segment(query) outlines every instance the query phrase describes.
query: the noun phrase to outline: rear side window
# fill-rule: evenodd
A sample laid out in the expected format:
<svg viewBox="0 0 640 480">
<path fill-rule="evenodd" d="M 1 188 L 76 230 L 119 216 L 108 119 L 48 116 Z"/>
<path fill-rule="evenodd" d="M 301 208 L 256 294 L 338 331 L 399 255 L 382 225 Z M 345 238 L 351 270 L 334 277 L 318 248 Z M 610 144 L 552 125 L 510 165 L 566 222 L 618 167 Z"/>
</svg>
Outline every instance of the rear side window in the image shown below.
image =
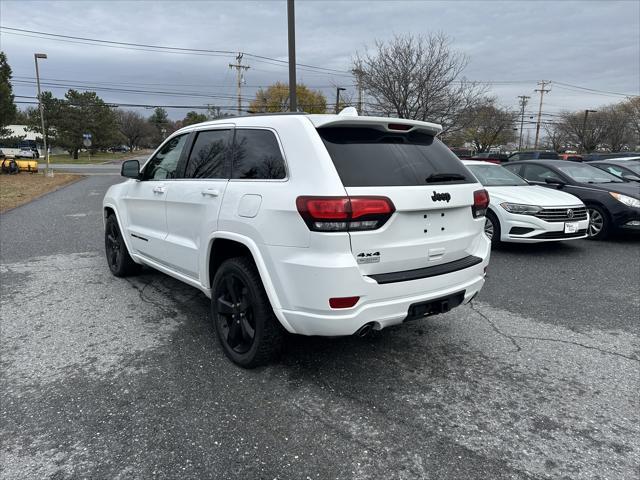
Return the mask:
<svg viewBox="0 0 640 480">
<path fill-rule="evenodd" d="M 317 129 L 334 164 L 344 186 L 349 187 L 380 186 L 410 186 L 443 183 L 475 183 L 475 179 L 458 158 L 439 140 L 430 135 L 418 132 L 392 133 L 371 128 L 335 127 Z M 438 174 L 452 174 L 460 179 L 445 181 L 426 181 L 430 176 Z"/>
<path fill-rule="evenodd" d="M 185 173 L 185 178 L 228 178 L 228 164 L 230 149 L 230 130 L 214 130 L 210 131 L 203 131 L 198 133 L 189 157 Z"/>
<path fill-rule="evenodd" d="M 249 129 L 236 129 L 235 134 L 232 174 L 232 178 L 237 179 L 284 179 L 286 175 L 285 163 L 275 134 L 271 130 Z"/>
</svg>

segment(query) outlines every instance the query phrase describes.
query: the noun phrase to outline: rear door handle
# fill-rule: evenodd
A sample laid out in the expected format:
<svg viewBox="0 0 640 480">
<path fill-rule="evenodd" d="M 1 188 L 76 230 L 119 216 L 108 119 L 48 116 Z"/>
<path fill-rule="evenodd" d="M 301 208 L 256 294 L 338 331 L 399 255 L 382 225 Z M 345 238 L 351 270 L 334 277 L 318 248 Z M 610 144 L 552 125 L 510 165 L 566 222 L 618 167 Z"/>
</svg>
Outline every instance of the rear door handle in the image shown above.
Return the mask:
<svg viewBox="0 0 640 480">
<path fill-rule="evenodd" d="M 163 185 L 158 185 L 160 186 L 156 186 L 153 188 L 153 192 L 159 194 L 164 194 L 166 190 L 166 187 Z"/>
<path fill-rule="evenodd" d="M 220 193 L 219 190 L 215 189 L 206 189 L 201 192 L 203 196 L 205 196 L 218 197 Z"/>
</svg>

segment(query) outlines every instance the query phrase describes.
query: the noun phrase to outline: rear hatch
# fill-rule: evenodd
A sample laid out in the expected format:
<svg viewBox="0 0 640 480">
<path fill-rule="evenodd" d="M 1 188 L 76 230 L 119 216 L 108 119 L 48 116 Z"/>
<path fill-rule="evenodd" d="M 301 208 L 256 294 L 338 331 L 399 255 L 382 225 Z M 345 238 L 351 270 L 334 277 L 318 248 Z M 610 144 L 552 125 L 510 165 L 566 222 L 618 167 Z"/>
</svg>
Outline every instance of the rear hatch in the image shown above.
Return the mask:
<svg viewBox="0 0 640 480">
<path fill-rule="evenodd" d="M 459 260 L 471 254 L 474 240 L 481 234 L 483 222 L 474 219 L 474 193 L 482 188 L 472 174 L 462 163 L 432 132 L 420 129 L 416 124 L 385 123 L 377 125 L 331 125 L 317 129 L 335 166 L 349 197 L 385 197 L 390 200 L 395 211 L 381 227 L 371 230 L 349 231 L 352 251 L 364 276 L 420 269 Z"/>
</svg>

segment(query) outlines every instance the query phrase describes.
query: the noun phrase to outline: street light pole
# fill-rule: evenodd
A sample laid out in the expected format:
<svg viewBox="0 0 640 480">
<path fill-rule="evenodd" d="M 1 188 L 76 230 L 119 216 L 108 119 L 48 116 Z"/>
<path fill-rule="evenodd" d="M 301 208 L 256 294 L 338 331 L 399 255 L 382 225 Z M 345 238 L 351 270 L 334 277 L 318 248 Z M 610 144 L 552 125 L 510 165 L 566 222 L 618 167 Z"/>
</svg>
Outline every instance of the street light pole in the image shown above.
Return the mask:
<svg viewBox="0 0 640 480">
<path fill-rule="evenodd" d="M 53 176 L 53 173 L 50 169 L 48 149 L 46 137 L 45 125 L 44 116 L 44 108 L 41 96 L 41 91 L 39 74 L 38 59 L 47 59 L 47 55 L 42 53 L 34 53 L 35 66 L 36 72 L 37 86 L 39 106 L 41 121 L 42 133 L 43 145 L 46 162 L 45 176 Z"/>
<path fill-rule="evenodd" d="M 338 114 L 339 112 L 340 91 L 345 91 L 346 89 L 347 88 L 340 87 L 336 87 L 336 98 L 335 113 Z"/>
</svg>

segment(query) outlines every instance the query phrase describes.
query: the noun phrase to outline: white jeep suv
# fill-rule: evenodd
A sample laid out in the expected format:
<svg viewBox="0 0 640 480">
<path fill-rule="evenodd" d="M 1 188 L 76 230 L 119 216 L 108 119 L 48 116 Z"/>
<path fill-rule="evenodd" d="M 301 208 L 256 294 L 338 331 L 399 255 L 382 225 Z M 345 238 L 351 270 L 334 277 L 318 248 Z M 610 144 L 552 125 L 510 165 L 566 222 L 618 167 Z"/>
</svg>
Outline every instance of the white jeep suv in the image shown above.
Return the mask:
<svg viewBox="0 0 640 480">
<path fill-rule="evenodd" d="M 471 300 L 483 286 L 491 245 L 483 231 L 489 195 L 456 156 L 436 137 L 442 128 L 435 124 L 411 120 L 357 116 L 353 108 L 336 115 L 276 114 L 223 119 L 185 127 L 171 135 L 141 168 L 135 159 L 122 164 L 122 175 L 131 179 L 110 188 L 104 197 L 105 243 L 109 267 L 115 276 L 134 274 L 143 263 L 201 290 L 211 299 L 211 312 L 217 335 L 228 358 L 245 368 L 266 363 L 278 353 L 286 330 L 294 334 L 332 336 L 359 334 L 445 311 Z"/>
</svg>

